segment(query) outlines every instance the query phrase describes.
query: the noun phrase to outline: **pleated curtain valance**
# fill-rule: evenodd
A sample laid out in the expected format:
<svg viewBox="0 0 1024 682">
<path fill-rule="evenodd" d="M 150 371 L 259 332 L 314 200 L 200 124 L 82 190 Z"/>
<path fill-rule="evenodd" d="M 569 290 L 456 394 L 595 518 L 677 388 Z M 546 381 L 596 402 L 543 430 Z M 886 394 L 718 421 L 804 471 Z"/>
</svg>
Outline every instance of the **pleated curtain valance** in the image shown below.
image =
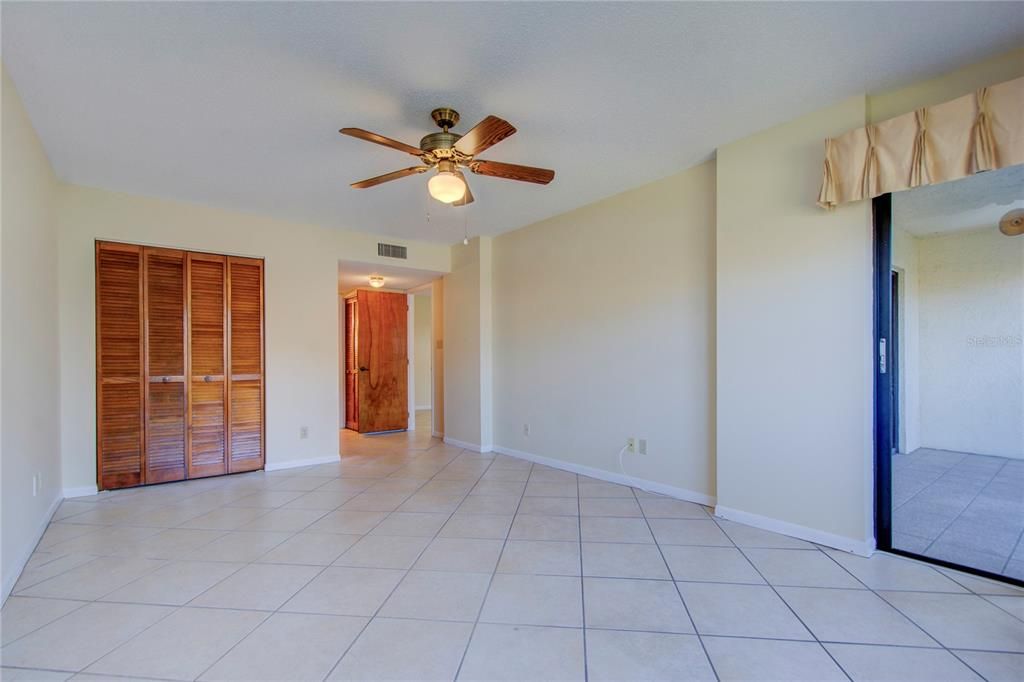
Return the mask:
<svg viewBox="0 0 1024 682">
<path fill-rule="evenodd" d="M 824 208 L 832 208 L 840 204 L 874 197 L 886 193 L 958 179 L 975 173 L 1024 163 L 1024 77 L 977 90 L 972 94 L 850 131 L 838 137 L 826 139 L 823 180 L 817 203 Z"/>
</svg>

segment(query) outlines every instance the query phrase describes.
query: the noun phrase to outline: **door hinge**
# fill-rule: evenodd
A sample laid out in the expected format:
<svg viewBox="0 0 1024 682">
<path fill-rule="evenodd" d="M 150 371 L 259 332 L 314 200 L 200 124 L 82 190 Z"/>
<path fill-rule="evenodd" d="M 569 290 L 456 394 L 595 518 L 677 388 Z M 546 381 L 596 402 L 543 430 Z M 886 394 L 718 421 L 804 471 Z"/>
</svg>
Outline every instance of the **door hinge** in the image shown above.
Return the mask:
<svg viewBox="0 0 1024 682">
<path fill-rule="evenodd" d="M 879 370 L 880 374 L 886 374 L 887 370 L 887 343 L 885 338 L 880 338 L 879 343 Z"/>
</svg>

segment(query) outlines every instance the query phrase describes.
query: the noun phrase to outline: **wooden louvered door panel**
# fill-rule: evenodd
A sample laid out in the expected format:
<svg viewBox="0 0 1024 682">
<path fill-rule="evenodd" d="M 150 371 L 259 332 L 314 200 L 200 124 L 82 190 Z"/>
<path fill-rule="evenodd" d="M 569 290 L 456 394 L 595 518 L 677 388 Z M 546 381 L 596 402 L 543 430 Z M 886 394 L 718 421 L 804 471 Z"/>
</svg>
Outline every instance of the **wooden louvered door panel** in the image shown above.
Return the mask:
<svg viewBox="0 0 1024 682">
<path fill-rule="evenodd" d="M 192 253 L 187 253 L 188 291 L 188 375 L 190 379 L 189 395 L 188 456 L 188 478 L 216 475 L 227 473 L 227 426 L 228 422 L 227 383 L 225 379 L 227 360 L 226 290 L 227 260 L 226 256 Z"/>
<path fill-rule="evenodd" d="M 264 452 L 263 414 L 264 410 L 263 299 L 263 261 L 256 259 L 229 257 L 227 261 L 228 277 L 229 345 L 229 450 L 228 466 L 231 473 L 260 469 L 263 465 Z"/>
<path fill-rule="evenodd" d="M 407 327 L 408 306 L 406 294 L 361 290 L 357 290 L 357 339 L 356 356 L 358 367 L 358 386 L 359 432 L 364 433 L 403 430 L 408 429 L 408 360 Z"/>
<path fill-rule="evenodd" d="M 346 428 L 357 431 L 359 430 L 358 414 L 358 372 L 356 360 L 357 328 L 357 302 L 354 296 L 345 300 L 345 401 L 345 416 Z"/>
<path fill-rule="evenodd" d="M 186 477 L 186 414 L 187 392 L 185 361 L 185 297 L 185 255 L 183 251 L 146 247 L 144 251 L 144 284 L 146 384 L 146 484 L 181 480 Z"/>
<path fill-rule="evenodd" d="M 143 379 L 142 326 L 142 251 L 137 246 L 97 242 L 96 246 L 97 380 L 97 462 L 98 484 L 101 490 L 138 485 L 144 482 Z"/>
</svg>

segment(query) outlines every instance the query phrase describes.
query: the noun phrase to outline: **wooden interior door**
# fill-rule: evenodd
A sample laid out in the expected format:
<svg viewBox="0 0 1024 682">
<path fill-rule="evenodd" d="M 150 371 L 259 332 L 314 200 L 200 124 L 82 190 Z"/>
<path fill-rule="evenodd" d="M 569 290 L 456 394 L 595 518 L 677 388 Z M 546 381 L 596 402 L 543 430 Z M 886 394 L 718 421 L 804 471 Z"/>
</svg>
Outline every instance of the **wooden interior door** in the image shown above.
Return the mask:
<svg viewBox="0 0 1024 682">
<path fill-rule="evenodd" d="M 187 392 L 185 359 L 186 337 L 185 251 L 145 247 L 143 251 L 145 387 L 147 391 L 145 405 L 145 483 L 158 483 L 186 479 L 186 422 Z"/>
<path fill-rule="evenodd" d="M 145 482 L 143 410 L 143 379 L 142 250 L 139 246 L 97 242 L 96 247 L 96 296 L 97 330 L 96 349 L 97 383 L 97 475 L 99 488 L 106 489 L 138 485 Z"/>
<path fill-rule="evenodd" d="M 227 363 L 227 298 L 226 294 L 227 272 L 227 257 L 189 252 L 187 256 L 188 288 L 188 375 L 190 379 L 188 439 L 188 478 L 227 474 L 227 426 L 228 422 L 226 369 Z"/>
<path fill-rule="evenodd" d="M 229 440 L 228 469 L 231 473 L 261 469 L 264 462 L 264 384 L 263 293 L 263 260 L 229 256 L 227 260 L 228 273 L 229 359 L 229 382 L 227 388 L 229 399 Z"/>
<path fill-rule="evenodd" d="M 359 431 L 358 412 L 358 370 L 356 360 L 357 334 L 358 323 L 357 316 L 357 299 L 353 296 L 345 300 L 345 416 L 346 428 Z"/>
<path fill-rule="evenodd" d="M 407 327 L 408 306 L 406 294 L 359 290 L 357 294 L 357 345 L 356 352 L 358 375 L 358 432 L 365 433 L 408 429 L 408 360 Z"/>
</svg>

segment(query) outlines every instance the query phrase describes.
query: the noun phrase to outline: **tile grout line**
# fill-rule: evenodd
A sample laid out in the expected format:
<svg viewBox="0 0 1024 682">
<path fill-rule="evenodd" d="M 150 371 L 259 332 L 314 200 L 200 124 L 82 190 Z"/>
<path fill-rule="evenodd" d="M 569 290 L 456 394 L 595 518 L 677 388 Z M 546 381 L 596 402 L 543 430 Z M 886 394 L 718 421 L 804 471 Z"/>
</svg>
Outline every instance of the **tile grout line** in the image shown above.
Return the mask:
<svg viewBox="0 0 1024 682">
<path fill-rule="evenodd" d="M 256 559 L 246 562 L 237 562 L 244 564 L 227 576 L 215 583 L 215 584 L 204 590 L 184 604 L 170 607 L 171 611 L 163 617 L 148 626 L 114 647 L 76 672 L 76 674 L 81 673 L 107 656 L 111 654 L 134 641 L 144 633 L 170 617 L 186 608 L 194 608 L 189 606 L 189 604 L 241 571 L 245 568 L 254 564 Z M 219 658 L 211 665 L 215 665 L 225 655 L 236 647 L 240 642 L 244 640 L 274 615 L 277 611 L 276 609 L 270 612 L 260 611 L 265 614 L 264 617 L 233 645 Z M 297 531 L 277 543 L 258 556 L 257 559 L 272 551 L 302 531 Z M 195 551 L 211 544 L 228 533 L 233 531 L 228 531 L 215 538 L 209 542 L 191 550 Z M 134 580 L 115 589 L 103 596 L 107 596 L 126 586 L 135 582 Z M 208 671 L 209 666 L 194 678 L 197 679 Z M 146 577 L 159 570 L 162 566 L 154 570 L 139 578 Z M 322 569 L 311 580 L 321 574 L 326 568 Z M 255 518 L 261 518 L 267 514 L 261 514 Z M 274 509 L 266 511 L 268 515 Z M 327 512 L 317 519 L 321 518 L 330 512 Z M 93 600 L 92 603 L 97 603 L 99 600 Z M 223 609 L 225 607 L 210 607 Z M 169 565 L 170 561 L 163 565 Z M 309 525 L 316 522 L 312 521 Z"/>
<path fill-rule="evenodd" d="M 308 531 L 309 527 L 311 526 L 327 515 L 339 510 L 349 501 L 357 496 L 367 492 L 377 485 L 384 483 L 390 479 L 401 480 L 422 480 L 412 471 L 406 473 L 411 475 L 402 475 L 401 472 L 411 466 L 412 462 L 407 462 L 406 464 L 392 468 L 390 464 L 377 471 L 383 478 L 358 477 L 348 480 L 373 481 L 372 484 L 348 498 L 337 507 L 333 509 L 326 509 L 308 510 L 322 512 L 318 517 L 302 528 L 295 530 L 287 531 L 288 536 L 272 547 L 268 548 L 264 553 L 253 559 L 245 562 L 238 562 L 244 564 L 214 585 L 218 585 L 239 571 L 246 566 L 259 565 L 284 565 L 307 566 L 313 566 L 310 564 L 292 564 L 284 562 L 261 562 L 260 559 L 273 551 L 281 545 L 296 537 L 302 533 Z M 360 632 L 360 634 L 355 637 L 352 642 L 335 664 L 333 671 L 359 638 L 359 637 L 373 619 L 377 617 L 381 609 L 404 579 L 414 569 L 416 561 L 420 558 L 432 542 L 438 538 L 445 525 L 459 510 L 461 506 L 472 493 L 475 488 L 489 472 L 499 470 L 494 468 L 494 464 L 496 458 L 492 457 L 487 465 L 477 477 L 474 481 L 474 483 L 467 491 L 460 494 L 459 497 L 460 501 L 448 515 L 445 523 L 442 523 L 438 530 L 428 541 L 426 546 L 417 555 L 408 569 L 405 569 L 405 575 L 391 592 L 384 600 L 373 616 L 370 616 L 366 624 Z M 494 578 L 498 572 L 497 568 L 500 563 L 501 558 L 511 539 L 511 530 L 517 517 L 519 517 L 523 500 L 527 497 L 538 497 L 554 499 L 559 499 L 559 496 L 546 496 L 526 495 L 526 491 L 529 481 L 535 470 L 535 466 L 531 464 L 527 477 L 527 481 L 523 487 L 523 491 L 520 493 L 518 503 L 515 511 L 512 515 L 512 520 L 506 532 L 501 551 L 494 568 L 490 573 L 490 578 L 487 589 L 476 619 L 473 624 L 473 630 L 463 652 L 462 660 L 460 660 L 458 673 L 461 669 L 473 637 L 477 625 L 480 621 L 480 618 L 487 595 L 490 591 Z M 123 585 L 116 588 L 110 592 L 95 599 L 90 600 L 68 599 L 65 601 L 79 601 L 83 603 L 71 611 L 49 622 L 42 625 L 12 641 L 11 643 L 31 634 L 51 624 L 60 620 L 64 617 L 79 610 L 92 603 L 122 603 L 141 604 L 137 602 L 116 602 L 110 601 L 102 602 L 100 601 L 114 592 L 137 582 L 150 575 L 175 562 L 202 561 L 202 558 L 193 560 L 187 559 L 171 559 L 165 560 L 161 566 L 146 574 L 133 579 Z M 422 488 L 435 480 L 442 481 L 450 481 L 467 480 L 465 479 L 435 479 L 444 469 L 451 465 L 457 460 L 468 453 L 462 449 L 459 453 L 448 459 L 445 465 L 440 469 L 436 469 L 430 478 L 425 479 L 415 488 L 408 492 L 403 499 L 399 506 L 391 510 L 367 532 L 359 535 L 361 539 L 369 536 L 372 530 L 394 514 L 401 512 L 401 508 L 404 504 L 408 503 L 409 499 L 422 492 Z M 582 511 L 582 498 L 580 495 L 582 482 L 579 476 L 575 476 L 576 485 L 577 527 L 579 531 L 578 544 L 580 551 L 580 569 L 581 591 L 581 600 L 585 598 L 583 587 L 583 572 L 582 549 L 583 542 L 581 525 L 584 518 Z M 278 612 L 281 607 L 272 611 L 266 611 L 259 609 L 232 609 L 236 610 L 254 611 L 266 614 L 266 616 L 222 656 L 215 661 L 211 666 L 215 665 L 225 656 L 239 644 L 244 641 L 267 622 L 268 619 Z M 181 498 L 177 500 L 167 502 L 152 508 L 153 511 L 170 507 L 181 504 L 183 500 L 225 487 L 229 484 L 224 483 L 217 486 L 195 491 L 193 494 Z M 313 478 L 325 478 L 324 482 L 315 488 L 308 490 L 295 491 L 298 495 L 292 502 L 304 496 L 310 493 L 319 491 L 323 487 L 332 485 L 332 481 L 343 480 L 340 475 L 334 477 L 316 476 Z M 266 532 L 278 532 L 276 531 L 264 531 L 252 530 L 244 531 L 236 529 L 212 529 L 224 531 L 214 538 L 199 546 L 190 550 L 194 552 L 201 548 L 214 543 L 219 539 L 231 533 Z M 192 601 L 208 591 L 214 586 L 211 586 L 185 604 L 181 605 L 172 605 L 171 612 L 165 618 L 178 611 L 184 608 L 201 609 L 216 609 L 221 607 L 190 606 Z M 274 477 L 271 483 L 279 485 L 278 480 L 283 482 L 291 478 L 297 477 L 302 478 L 304 474 L 314 472 L 319 465 L 315 465 L 295 472 L 294 476 L 282 477 Z M 180 529 L 181 525 L 187 523 L 192 519 L 188 519 L 175 526 L 170 527 L 164 526 L 132 526 L 130 527 L 149 528 L 155 528 L 155 533 L 144 537 L 154 537 L 167 530 L 171 530 Z M 88 565 L 92 563 L 97 559 L 106 556 L 118 556 L 116 555 L 100 555 L 84 554 L 93 558 L 85 563 L 54 575 L 40 582 L 44 582 L 80 567 Z M 331 563 L 319 567 L 320 571 L 295 591 L 296 594 L 307 586 L 327 569 L 335 565 L 333 561 Z M 265 509 L 259 516 L 255 517 L 250 522 L 267 515 L 276 510 L 290 508 L 286 506 L 291 503 L 290 501 L 282 505 Z M 96 524 L 96 530 L 76 537 L 83 537 L 94 532 L 102 532 L 102 528 L 112 528 L 125 527 L 120 524 L 115 523 L 113 524 Z M 130 638 L 125 642 L 117 645 L 110 651 L 114 651 L 120 648 L 129 641 L 132 641 L 142 633 L 163 620 L 163 618 L 154 623 Z M 583 625 L 584 643 L 584 657 L 585 675 L 587 666 L 586 655 L 586 632 L 587 628 L 584 610 L 584 621 Z M 893 592 L 920 592 L 932 594 L 938 594 L 947 595 L 950 593 L 936 591 L 906 590 L 889 590 Z M 35 597 L 20 595 L 14 595 L 26 599 L 45 599 L 60 600 L 65 599 L 58 597 Z M 247 507 L 228 507 L 226 504 L 192 518 L 197 518 L 202 515 L 220 509 L 237 508 L 241 509 Z M 935 649 L 932 647 L 920 647 L 893 645 L 875 645 L 878 646 L 892 646 L 896 648 L 912 648 Z M 921 626 L 894 607 L 893 608 L 898 612 L 913 623 L 926 634 L 928 634 Z M 415 451 L 415 459 L 427 454 L 431 448 L 424 450 L 419 450 Z M 650 523 L 648 518 L 641 505 L 641 514 L 645 521 L 650 532 L 651 530 Z M 694 627 L 695 634 L 700 638 L 700 633 L 698 632 L 686 606 L 684 599 L 683 604 Z M 745 558 L 749 563 L 749 558 L 746 553 L 733 542 L 733 545 Z M 629 488 L 631 494 L 636 502 L 639 503 L 636 490 Z M 67 517 L 54 521 L 54 523 L 68 523 L 71 517 Z M 619 517 L 595 515 L 595 518 L 636 518 L 634 517 Z M 347 552 L 351 549 L 351 546 L 341 552 L 334 560 L 336 561 Z M 444 569 L 417 569 L 426 571 L 449 572 Z M 92 504 L 119 504 L 119 502 L 108 501 L 98 502 Z M 573 515 L 543 514 L 539 514 L 539 516 L 559 516 L 570 517 Z M 977 592 L 970 588 L 967 588 L 970 593 L 975 596 L 982 596 L 982 594 Z M 617 628 L 592 628 L 595 630 L 605 630 L 620 631 Z M 53 553 L 51 547 L 44 550 L 36 550 L 42 553 Z M 622 632 L 644 632 L 644 630 L 633 630 L 623 629 Z M 69 554 L 56 557 L 45 563 L 58 560 L 64 556 L 71 556 Z M 746 639 L 774 639 L 772 638 L 742 637 L 736 637 Z M 676 585 L 677 594 L 679 593 L 678 582 L 691 582 L 671 580 Z M 292 492 L 285 490 L 279 491 L 267 488 L 267 492 Z M 662 547 L 655 537 L 654 542 L 661 552 Z M 730 584 L 728 583 L 718 583 L 718 581 L 691 581 L 694 582 L 710 582 L 718 584 Z M 493 516 L 500 517 L 508 516 L 505 514 L 492 514 Z M 842 642 L 845 644 L 868 644 L 863 643 L 849 642 Z M 948 651 L 951 650 L 939 643 L 939 647 Z M 71 542 L 76 538 L 70 538 L 62 542 Z M 261 490 L 256 490 L 248 494 L 257 494 Z M 71 523 L 68 525 L 94 525 L 92 524 L 77 524 Z M 950 576 L 950 578 L 955 584 L 959 584 L 955 579 Z M 849 570 L 840 564 L 840 567 L 849 573 Z M 126 497 L 135 497 L 140 495 L 137 493 Z M 812 634 L 819 643 L 827 640 L 820 640 Z M 388 469 L 390 473 L 384 474 L 384 468 Z M 820 547 L 814 547 L 810 548 L 822 551 Z M 766 583 L 774 589 L 775 585 L 771 583 Z M 723 635 L 721 637 L 735 637 L 737 636 Z M 994 653 L 1012 653 L 1010 652 L 1004 652 L 994 651 Z M 856 589 L 854 588 L 833 588 L 836 589 Z M 449 621 L 445 620 L 445 622 L 464 622 L 462 621 Z M 207 530 L 205 529 L 185 529 L 188 530 Z M 663 551 L 661 560 L 665 561 Z M 380 494 L 392 494 L 385 491 Z M 136 558 L 148 558 L 143 555 Z M 870 591 L 875 592 L 872 588 L 866 588 Z M 406 618 L 409 620 L 418 620 L 414 618 Z M 795 551 L 811 551 L 809 550 L 792 550 Z M 981 648 L 979 651 L 990 651 Z M 402 617 L 395 616 L 396 619 L 402 619 Z M 405 510 L 409 513 L 417 513 L 407 510 Z M 79 513 L 89 513 L 87 510 Z M 101 658 L 111 653 L 107 652 Z M 421 620 L 428 621 L 433 619 L 423 619 Z M 731 542 L 732 538 L 726 534 Z M 612 578 L 617 578 L 617 576 L 608 576 Z M 1002 608 L 996 604 L 993 604 L 998 608 Z M 358 466 L 367 466 L 362 463 Z M 313 615 L 326 615 L 324 614 L 310 614 Z M 344 533 L 340 535 L 353 535 Z M 834 562 L 837 560 L 830 556 Z M 817 587 L 817 589 L 830 589 Z M 302 613 L 300 612 L 287 612 L 290 613 Z M 795 641 L 807 641 L 805 640 L 792 640 Z M 507 469 L 512 472 L 515 469 Z M 875 594 L 884 600 L 882 596 Z M 988 599 L 984 600 L 991 604 Z M 562 626 L 550 626 L 553 627 L 564 627 Z M 779 595 L 777 589 L 775 594 Z M 680 599 L 682 600 L 681 594 L 679 594 Z M 972 649 L 965 649 L 966 652 Z M 410 451 L 407 455 L 412 455 Z M 693 546 L 691 545 L 681 545 L 684 546 Z M 706 649 L 704 654 L 707 656 Z M 989 481 L 990 484 L 994 478 Z M 569 499 L 567 497 L 560 499 Z M 858 582 L 864 583 L 858 579 Z M 209 670 L 209 667 L 203 674 Z M 816 588 L 812 585 L 812 589 Z M 283 603 L 287 603 L 288 599 Z M 930 638 L 934 639 L 930 634 Z M 886 601 L 887 605 L 890 602 Z M 799 621 L 799 616 L 796 617 Z M 805 629 L 807 624 L 804 624 Z M 710 664 L 710 657 L 708 659 Z M 88 664 L 91 665 L 96 662 Z M 711 519 L 714 523 L 714 519 Z M 63 543 L 57 543 L 58 545 Z"/>
<path fill-rule="evenodd" d="M 823 551 L 822 553 L 861 584 L 877 598 L 880 599 L 891 608 L 916 627 L 930 639 L 936 643 L 940 649 L 946 651 L 982 678 L 987 679 L 948 647 L 946 647 L 943 643 L 920 624 L 887 599 L 881 594 L 847 569 L 830 554 Z M 937 570 L 929 566 L 935 573 L 939 573 Z M 972 593 L 970 596 L 981 598 L 977 595 Z"/>
<path fill-rule="evenodd" d="M 587 642 L 587 628 L 585 598 L 585 582 L 583 560 L 583 532 L 582 523 L 583 519 L 582 508 L 582 501 L 580 497 L 580 483 L 578 474 L 574 474 L 576 486 L 577 518 L 578 549 L 579 553 L 580 583 L 581 611 L 581 620 L 583 647 L 583 660 L 584 682 L 588 682 L 589 678 L 589 668 Z"/>
<path fill-rule="evenodd" d="M 113 648 L 103 654 L 98 658 L 87 665 L 78 672 L 84 671 L 96 663 L 103 658 L 133 641 L 151 628 L 155 626 L 162 621 L 185 608 L 198 608 L 189 605 L 193 601 L 236 574 L 248 566 L 251 566 L 257 563 L 258 559 L 267 554 L 297 535 L 305 529 L 312 525 L 331 512 L 323 512 L 323 514 L 316 519 L 312 521 L 302 529 L 290 533 L 288 537 L 283 539 L 252 560 L 238 563 L 244 564 L 238 569 L 208 588 L 203 591 L 184 604 L 178 605 L 172 605 L 168 607 L 172 610 L 162 618 L 159 619 L 134 635 L 133 635 L 127 640 L 117 645 Z M 271 611 L 255 610 L 256 609 L 251 610 L 266 614 L 265 617 L 244 636 L 211 665 L 215 665 L 219 660 L 225 656 L 254 631 L 264 623 L 280 609 L 280 607 Z M 103 595 L 97 599 L 90 600 L 90 603 L 111 603 L 109 602 L 99 602 L 98 600 L 124 587 L 152 574 L 164 567 L 162 565 L 140 577 L 114 589 L 110 592 Z M 213 539 L 208 543 L 204 544 L 199 547 L 193 549 L 190 551 L 195 551 L 212 543 L 230 532 L 275 532 L 273 531 L 228 531 Z M 325 571 L 330 565 L 321 568 L 321 570 L 301 587 L 296 590 L 296 593 Z M 281 507 L 277 507 L 266 510 L 267 512 L 254 518 L 260 518 Z M 374 528 L 388 518 L 392 512 L 390 512 L 374 526 Z M 218 609 L 224 609 L 227 607 L 207 607 L 205 608 Z M 417 487 L 416 490 L 417 490 L 428 482 L 425 479 L 424 483 Z M 209 670 L 209 667 L 199 674 L 200 676 Z M 164 566 L 169 565 L 172 561 L 165 561 Z M 143 605 L 133 602 L 127 602 L 128 604 Z M 455 455 L 449 463 L 458 457 L 460 455 Z M 229 610 L 244 610 L 249 611 L 248 609 L 226 609 Z M 292 477 L 283 477 L 284 481 Z M 326 481 L 321 485 L 325 485 L 330 481 Z M 379 482 L 387 479 L 378 479 Z M 289 600 L 286 599 L 281 606 Z M 377 484 L 371 484 L 371 488 Z M 227 508 L 225 505 L 219 508 Z M 276 492 L 269 489 L 267 491 Z M 369 534 L 369 530 L 364 536 Z M 224 562 L 227 563 L 236 563 L 234 562 Z M 313 491 L 305 491 L 309 493 Z M 413 493 L 410 493 L 410 498 Z M 154 535 L 159 534 L 159 532 L 154 534 Z M 284 492 L 282 491 L 275 491 L 278 492 Z"/>
<path fill-rule="evenodd" d="M 532 476 L 535 465 L 530 463 L 525 484 L 508 528 L 493 571 L 490 577 L 475 619 L 454 676 L 453 682 L 458 679 L 472 643 L 489 594 L 506 548 L 510 539 L 512 529 L 514 525 L 524 498 L 526 488 L 529 484 L 529 480 Z M 492 457 L 491 467 L 494 461 Z"/>
<path fill-rule="evenodd" d="M 927 556 L 928 552 L 934 545 L 978 498 L 984 490 L 996 477 L 1001 470 L 1008 464 L 1008 459 L 996 470 L 974 495 L 971 499 L 943 529 L 938 534 L 929 544 L 921 554 Z M 946 477 L 953 469 L 957 465 L 953 465 L 941 476 L 939 480 Z M 961 463 L 967 458 L 966 454 L 957 464 Z"/>
<path fill-rule="evenodd" d="M 790 604 L 785 599 L 779 592 L 776 586 L 771 583 L 757 566 L 721 525 L 716 517 L 712 516 L 712 519 L 719 528 L 720 531 L 732 542 L 733 546 L 758 574 L 776 596 L 786 607 L 810 635 L 819 646 L 834 663 L 841 672 L 852 682 L 854 680 L 845 669 L 833 655 L 822 643 L 817 635 L 804 621 Z M 825 554 L 818 546 L 811 545 L 821 553 Z"/>
<path fill-rule="evenodd" d="M 1014 560 L 1013 558 L 1024 541 L 1024 529 L 1023 527 L 1009 555 L 1004 563 L 1000 573 L 1006 576 L 1010 562 Z"/>
<path fill-rule="evenodd" d="M 430 545 L 439 535 L 444 526 L 449 522 L 470 492 L 479 482 L 485 473 L 490 469 L 494 459 L 492 457 L 486 468 L 478 475 L 473 484 L 469 489 L 462 497 L 462 501 L 449 514 L 444 523 L 440 525 L 435 533 L 412 561 L 402 577 L 395 585 L 389 593 L 381 602 L 377 608 L 357 634 L 348 645 L 334 664 L 322 679 L 327 680 L 331 676 L 363 634 L 369 626 L 378 616 L 380 612 L 397 590 L 404 582 L 412 570 L 416 563 Z M 462 449 L 450 460 L 445 464 L 445 468 L 464 454 L 466 450 Z M 431 478 L 424 482 L 424 485 L 431 481 L 438 480 L 448 480 L 446 479 L 434 479 L 441 471 L 437 471 Z M 379 523 L 383 523 L 390 515 Z M 372 530 L 365 535 L 368 536 Z M 418 490 L 424 486 L 419 486 Z M 428 448 L 424 453 L 431 449 Z"/>
<path fill-rule="evenodd" d="M 630 487 L 634 501 L 640 509 L 641 515 L 658 551 L 667 572 L 672 580 L 673 587 L 687 616 L 711 670 L 716 680 L 720 682 L 721 678 L 708 652 L 701 633 L 697 627 L 689 607 L 684 598 L 669 564 L 665 558 L 664 553 L 647 516 L 634 487 Z"/>
<path fill-rule="evenodd" d="M 450 513 L 448 519 L 438 529 L 434 536 L 424 547 L 411 562 L 409 568 L 405 570 L 404 574 L 378 606 L 372 615 L 368 617 L 366 622 L 363 626 L 344 650 L 322 679 L 323 680 L 328 680 L 338 666 L 384 607 L 398 588 L 405 580 L 412 568 L 429 546 L 432 541 L 436 538 L 445 525 L 451 518 L 465 499 L 469 494 L 469 492 L 463 495 L 459 505 Z M 444 466 L 436 472 L 420 486 L 416 490 L 418 491 L 429 482 L 435 480 L 436 475 L 458 458 L 462 456 L 466 451 L 462 449 L 446 462 Z M 391 512 L 362 537 L 368 537 L 373 530 L 382 523 L 390 516 Z M 490 463 L 487 467 L 476 480 L 478 482 L 484 473 L 490 469 Z M 414 460 L 431 449 L 432 448 L 428 448 L 418 455 Z M 347 549 L 338 558 L 348 551 Z M 468 490 L 472 490 L 471 486 Z"/>
<path fill-rule="evenodd" d="M 957 465 L 965 460 L 966 455 L 962 455 L 960 459 L 956 462 L 945 467 L 943 471 L 935 477 L 913 495 L 895 508 L 901 507 L 910 502 L 926 489 L 930 487 L 935 483 L 944 477 Z M 914 456 L 908 453 L 908 454 L 902 456 Z M 926 463 L 930 466 L 935 466 L 930 463 Z"/>
<path fill-rule="evenodd" d="M 300 587 L 296 590 L 277 607 L 272 611 L 255 627 L 247 633 L 230 647 L 220 656 L 202 671 L 195 679 L 199 679 L 200 678 L 212 669 L 233 651 L 254 632 L 271 618 L 278 613 L 282 611 L 279 610 L 286 605 L 292 598 L 308 586 L 328 569 L 334 566 L 333 561 L 331 563 L 322 567 L 319 571 Z M 334 669 L 358 638 L 365 630 L 373 619 L 374 616 L 371 616 L 353 639 L 348 646 L 328 672 L 327 677 Z M 252 565 L 257 562 L 259 558 L 265 556 L 285 542 L 299 534 L 297 532 L 277 545 L 271 548 L 246 565 Z M 361 537 L 361 539 L 367 537 L 373 530 L 387 519 L 394 511 L 386 513 L 386 515 L 364 534 Z M 326 512 L 317 519 L 309 524 L 306 528 L 312 525 L 329 514 L 339 510 L 346 503 L 342 503 L 339 507 L 334 510 Z M 401 580 L 399 580 L 389 594 L 377 609 L 379 612 L 379 610 L 391 595 L 401 582 Z M 412 491 L 405 499 L 407 499 L 411 496 L 431 479 L 427 479 L 419 486 Z M 360 541 L 357 541 L 344 550 L 333 560 L 335 561 Z M 374 487 L 377 483 L 374 483 L 367 487 L 363 492 Z M 310 614 L 313 615 L 336 615 L 334 614 Z M 387 479 L 384 479 L 379 479 L 378 483 Z M 453 460 L 459 456 L 457 454 L 453 459 Z M 327 481 L 322 485 L 327 485 Z M 323 486 L 318 486 L 316 490 Z M 340 462 L 339 460 L 339 471 L 340 469 Z M 353 512 L 357 510 L 349 510 Z M 200 595 L 195 598 L 197 598 L 203 595 Z M 340 471 L 339 473 L 339 479 L 340 477 Z M 356 495 L 362 494 L 362 492 Z M 215 606 L 210 608 L 216 608 Z M 289 613 L 288 611 L 283 613 Z M 349 499 L 354 499 L 354 497 Z"/>
</svg>

